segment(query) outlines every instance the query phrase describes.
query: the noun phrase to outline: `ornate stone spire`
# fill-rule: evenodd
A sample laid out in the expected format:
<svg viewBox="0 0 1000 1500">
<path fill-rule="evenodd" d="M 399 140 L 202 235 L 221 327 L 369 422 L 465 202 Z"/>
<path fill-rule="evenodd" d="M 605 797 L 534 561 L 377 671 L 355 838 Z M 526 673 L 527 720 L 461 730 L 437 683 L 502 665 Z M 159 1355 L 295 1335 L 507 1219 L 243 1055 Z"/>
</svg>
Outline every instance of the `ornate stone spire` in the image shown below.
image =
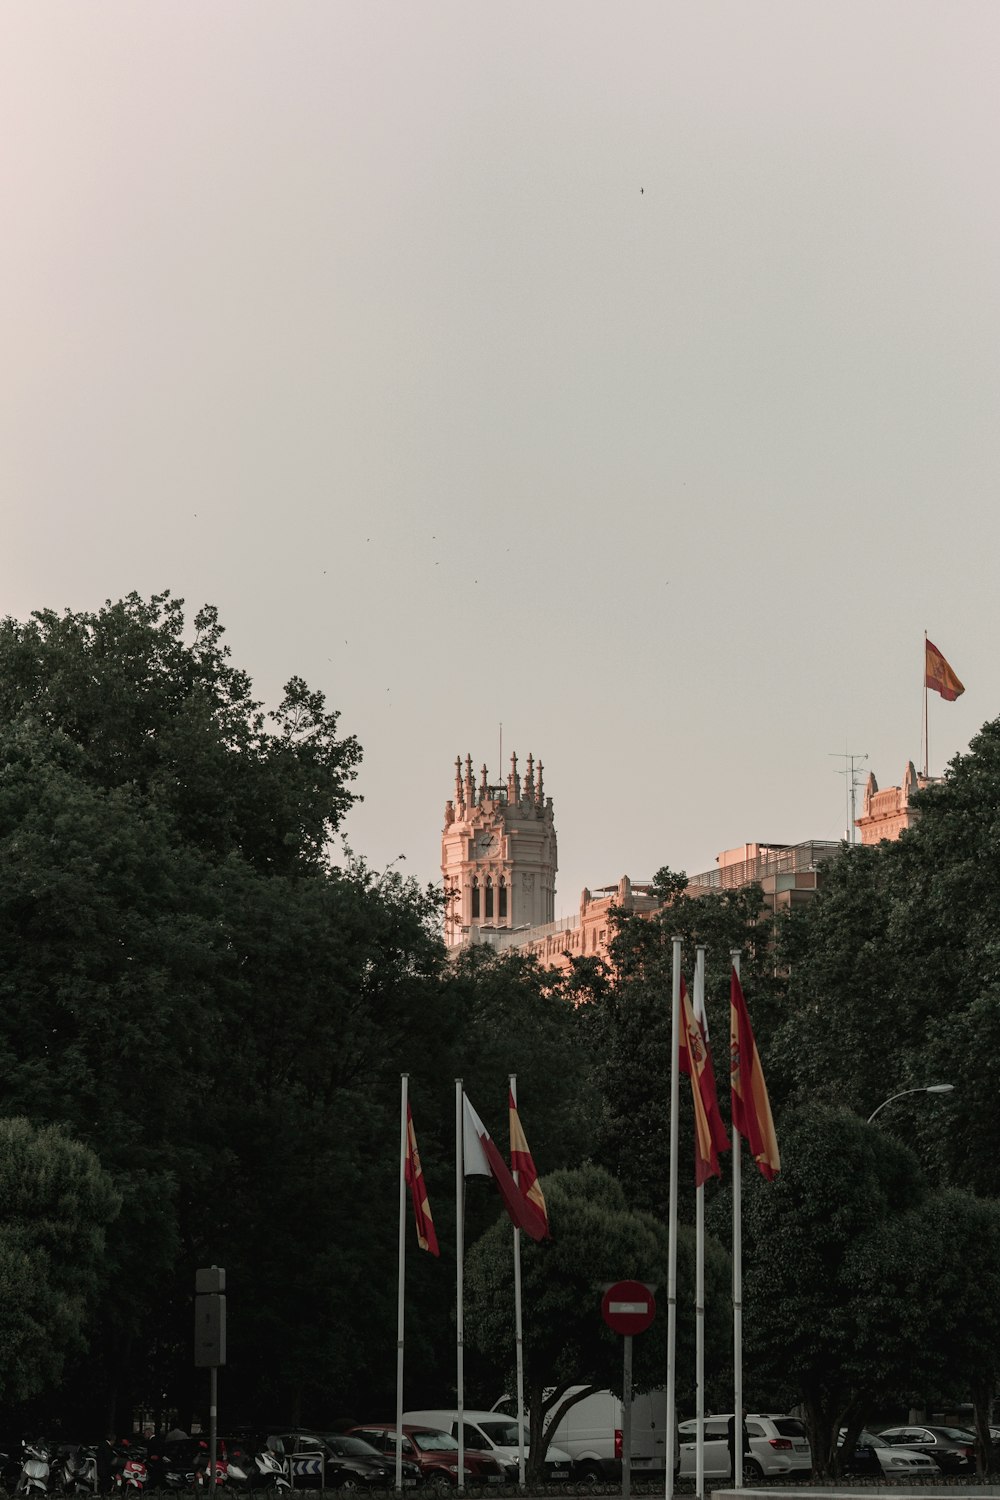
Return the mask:
<svg viewBox="0 0 1000 1500">
<path fill-rule="evenodd" d="M 533 802 L 535 794 L 534 777 L 534 763 L 533 756 L 530 752 L 527 758 L 527 765 L 525 781 L 525 794 L 528 800 Z"/>
<path fill-rule="evenodd" d="M 543 774 L 544 769 L 543 764 L 539 759 L 538 765 L 537 788 L 537 795 L 536 799 L 538 807 L 544 807 Z"/>
<path fill-rule="evenodd" d="M 472 775 L 472 769 L 471 754 L 467 753 L 465 761 L 464 796 L 464 800 L 466 808 L 471 808 L 474 804 L 474 787 Z"/>
<path fill-rule="evenodd" d="M 508 778 L 508 803 L 515 806 L 520 800 L 521 791 L 520 786 L 520 779 L 517 770 L 517 753 L 511 753 L 511 769 Z"/>
<path fill-rule="evenodd" d="M 455 794 L 454 801 L 456 806 L 460 806 L 463 800 L 462 789 L 461 764 L 461 757 L 457 755 L 455 765 Z"/>
</svg>

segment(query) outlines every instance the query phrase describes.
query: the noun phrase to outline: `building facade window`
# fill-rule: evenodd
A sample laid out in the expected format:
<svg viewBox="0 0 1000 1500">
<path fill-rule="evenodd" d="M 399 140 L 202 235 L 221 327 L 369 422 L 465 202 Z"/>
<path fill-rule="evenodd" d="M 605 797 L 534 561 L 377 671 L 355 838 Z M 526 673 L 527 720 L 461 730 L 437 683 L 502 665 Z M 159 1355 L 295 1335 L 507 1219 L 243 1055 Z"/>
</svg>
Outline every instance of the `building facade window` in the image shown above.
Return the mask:
<svg viewBox="0 0 1000 1500">
<path fill-rule="evenodd" d="M 505 919 L 508 913 L 507 902 L 507 889 L 505 877 L 501 876 L 499 882 L 498 898 L 499 912 L 499 919 Z"/>
<path fill-rule="evenodd" d="M 472 908 L 471 915 L 473 920 L 479 919 L 480 915 L 480 892 L 478 878 L 474 876 L 472 884 Z"/>
<path fill-rule="evenodd" d="M 494 894 L 492 881 L 492 877 L 487 877 L 485 889 L 485 918 L 488 920 L 493 918 L 494 914 Z"/>
</svg>

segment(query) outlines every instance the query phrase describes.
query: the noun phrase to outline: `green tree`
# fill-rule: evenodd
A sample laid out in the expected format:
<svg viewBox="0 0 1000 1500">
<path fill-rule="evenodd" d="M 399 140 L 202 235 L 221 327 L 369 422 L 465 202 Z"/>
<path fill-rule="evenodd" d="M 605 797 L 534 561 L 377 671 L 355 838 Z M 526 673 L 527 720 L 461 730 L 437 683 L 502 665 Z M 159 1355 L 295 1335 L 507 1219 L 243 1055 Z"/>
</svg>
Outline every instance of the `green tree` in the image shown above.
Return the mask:
<svg viewBox="0 0 1000 1500">
<path fill-rule="evenodd" d="M 913 1154 L 849 1111 L 816 1103 L 787 1114 L 782 1142 L 783 1170 L 773 1184 L 754 1177 L 746 1182 L 743 1204 L 745 1350 L 749 1377 L 757 1387 L 803 1404 L 817 1475 L 826 1478 L 838 1473 L 838 1429 L 847 1428 L 846 1452 L 877 1402 L 911 1396 L 946 1395 L 974 1374 L 988 1382 L 994 1370 L 991 1349 L 1000 1321 L 992 1310 L 983 1316 L 977 1278 L 986 1271 L 988 1290 L 994 1287 L 996 1209 L 960 1201 L 958 1195 L 932 1193 Z M 972 1266 L 965 1261 L 962 1247 L 970 1231 L 983 1243 Z M 963 1319 L 975 1325 L 963 1333 Z"/>
<path fill-rule="evenodd" d="M 8 1403 L 25 1401 L 61 1376 L 66 1356 L 80 1346 L 101 1283 L 106 1229 L 119 1212 L 120 1198 L 93 1152 L 55 1127 L 38 1128 L 20 1116 L 0 1119 L 0 1309 L 0 1398 Z"/>
<path fill-rule="evenodd" d="M 394 1264 L 392 1217 L 370 1209 L 393 1198 L 399 1073 L 450 1030 L 434 898 L 398 877 L 331 865 L 326 842 L 347 806 L 356 745 L 335 738 L 335 716 L 296 678 L 268 729 L 245 676 L 229 666 L 214 611 L 201 611 L 188 644 L 180 604 L 164 594 L 146 604 L 134 597 L 89 616 L 43 614 L 0 627 L 0 843 L 6 875 L 0 895 L 0 1048 L 8 1109 L 40 1122 L 60 1121 L 95 1150 L 126 1205 L 107 1233 L 104 1292 L 85 1361 L 59 1399 L 65 1414 L 96 1425 L 138 1400 L 192 1410 L 189 1297 L 195 1266 L 215 1261 L 233 1268 L 231 1395 L 244 1403 L 318 1404 L 375 1375 L 378 1344 L 340 1336 L 356 1316 L 346 1276 L 348 1267 Z M 390 1348 L 395 1298 L 386 1291 L 385 1344 Z"/>
<path fill-rule="evenodd" d="M 603 1286 L 621 1279 L 636 1279 L 666 1288 L 667 1248 L 665 1227 L 653 1216 L 629 1209 L 623 1188 L 601 1168 L 588 1166 L 552 1173 L 542 1180 L 554 1238 L 550 1242 L 522 1242 L 522 1288 L 525 1396 L 529 1412 L 531 1467 L 536 1478 L 555 1427 L 576 1400 L 596 1389 L 622 1390 L 622 1342 L 604 1323 L 599 1310 Z M 509 1221 L 505 1217 L 495 1222 L 469 1251 L 466 1266 L 466 1334 L 471 1343 L 492 1360 L 494 1380 L 510 1391 L 515 1375 L 513 1264 Z M 706 1251 L 708 1358 L 719 1358 L 729 1329 L 726 1313 L 727 1257 L 713 1240 Z M 694 1369 L 694 1238 L 685 1230 L 678 1247 L 678 1366 Z M 662 1308 L 650 1330 L 634 1340 L 634 1386 L 640 1391 L 660 1385 L 665 1367 L 666 1314 Z"/>
</svg>

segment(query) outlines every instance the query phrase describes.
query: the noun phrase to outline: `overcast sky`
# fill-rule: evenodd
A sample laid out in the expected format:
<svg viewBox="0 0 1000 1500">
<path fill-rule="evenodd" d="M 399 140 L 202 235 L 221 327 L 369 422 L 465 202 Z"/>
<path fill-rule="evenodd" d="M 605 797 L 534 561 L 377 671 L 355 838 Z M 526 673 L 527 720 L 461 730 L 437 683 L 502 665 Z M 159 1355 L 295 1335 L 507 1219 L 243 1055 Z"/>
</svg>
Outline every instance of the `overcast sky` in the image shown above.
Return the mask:
<svg viewBox="0 0 1000 1500">
<path fill-rule="evenodd" d="M 497 770 L 499 747 L 542 758 L 560 843 L 557 914 L 574 911 L 582 886 L 648 877 L 662 863 L 699 872 L 736 843 L 841 837 L 846 823 L 842 751 L 865 754 L 883 786 L 920 758 L 924 629 L 967 685 L 957 704 L 931 703 L 931 769 L 939 771 L 1000 708 L 1000 408 L 999 5 L 889 0 L 885 3 L 381 3 L 365 0 L 5 0 L 0 20 L 0 477 L 6 517 L 1 609 L 13 615 L 162 590 L 219 606 L 233 654 L 271 705 L 293 672 L 322 690 L 366 752 L 347 838 L 378 868 L 402 852 L 411 875 L 437 879 L 443 811 L 457 753 Z"/>
</svg>

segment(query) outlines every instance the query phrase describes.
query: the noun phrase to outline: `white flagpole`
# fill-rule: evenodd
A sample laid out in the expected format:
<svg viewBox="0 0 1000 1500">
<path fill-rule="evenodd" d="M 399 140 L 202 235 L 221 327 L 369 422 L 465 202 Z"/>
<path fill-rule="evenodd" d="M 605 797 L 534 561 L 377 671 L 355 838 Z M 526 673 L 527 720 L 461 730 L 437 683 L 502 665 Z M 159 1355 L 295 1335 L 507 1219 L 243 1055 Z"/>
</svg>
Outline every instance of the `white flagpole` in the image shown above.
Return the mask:
<svg viewBox="0 0 1000 1500">
<path fill-rule="evenodd" d="M 670 1160 L 669 1165 L 667 1334 L 665 1500 L 673 1500 L 674 1486 L 674 1455 L 676 1443 L 676 1288 L 677 1232 L 679 1077 L 679 1035 L 681 956 L 682 939 L 676 935 L 672 939 L 670 1110 Z"/>
<path fill-rule="evenodd" d="M 404 1349 L 405 1257 L 406 1235 L 406 1187 L 405 1174 L 408 1149 L 408 1125 L 407 1114 L 408 1092 L 408 1073 L 401 1074 L 401 1128 L 400 1151 L 398 1271 L 396 1404 L 395 1465 L 395 1487 L 397 1491 L 402 1491 L 402 1428 Z"/>
<path fill-rule="evenodd" d="M 705 1355 L 704 1198 L 704 1183 L 696 1187 L 696 1275 L 695 1298 L 696 1328 L 696 1497 L 703 1500 L 705 1475 L 705 1412 L 704 1367 Z M 700 1022 L 705 1013 L 705 945 L 697 945 L 696 950 L 696 961 L 694 981 L 694 1014 Z"/>
<path fill-rule="evenodd" d="M 733 1249 L 732 1253 L 734 1381 L 734 1427 L 732 1484 L 735 1489 L 743 1489 L 743 1430 L 742 1311 L 742 1236 L 741 1213 L 741 1171 L 742 1139 L 734 1124 L 732 1131 L 733 1175 Z M 732 966 L 739 979 L 741 971 L 741 951 L 735 948 L 731 953 Z M 742 1083 L 749 1060 L 740 1058 Z"/>
<path fill-rule="evenodd" d="M 520 1241 L 520 1230 L 515 1224 L 513 1231 L 515 1306 L 516 1375 L 517 1389 L 518 1455 L 519 1486 L 523 1489 L 525 1485 L 524 1412 L 523 1331 L 522 1312 Z M 515 1108 L 517 1104 L 516 1075 L 510 1074 L 509 1085 Z M 519 1173 L 515 1170 L 513 1177 L 515 1184 L 519 1184 Z"/>
<path fill-rule="evenodd" d="M 456 1283 L 457 1379 L 456 1383 L 458 1460 L 457 1483 L 460 1491 L 464 1490 L 465 1479 L 464 1404 L 464 1315 L 463 1308 L 464 1286 L 464 1160 L 463 1137 L 463 1080 L 456 1079 L 456 1255 L 457 1262 Z"/>
</svg>

